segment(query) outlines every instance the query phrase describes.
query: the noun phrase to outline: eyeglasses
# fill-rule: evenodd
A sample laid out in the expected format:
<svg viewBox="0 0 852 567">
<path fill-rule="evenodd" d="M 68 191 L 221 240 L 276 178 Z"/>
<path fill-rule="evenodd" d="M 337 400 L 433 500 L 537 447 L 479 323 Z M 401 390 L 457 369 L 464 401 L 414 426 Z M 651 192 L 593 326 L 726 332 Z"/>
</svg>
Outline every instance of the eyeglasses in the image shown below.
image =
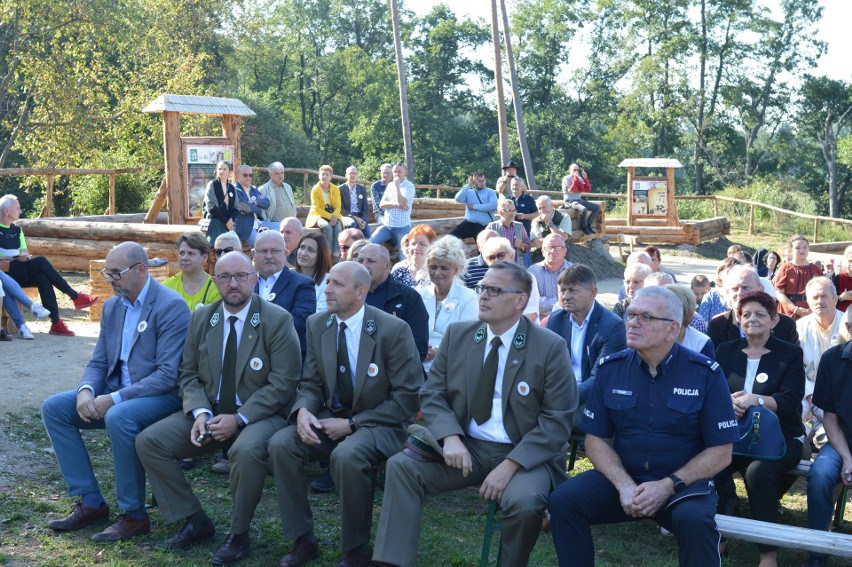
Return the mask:
<svg viewBox="0 0 852 567">
<path fill-rule="evenodd" d="M 565 249 L 565 247 L 561 246 L 544 246 L 543 249 L 545 251 L 557 251 Z"/>
<path fill-rule="evenodd" d="M 252 175 L 252 173 L 245 173 L 241 174 L 241 177 L 251 177 Z"/>
<path fill-rule="evenodd" d="M 501 287 L 489 286 L 478 285 L 474 287 L 474 291 L 479 295 L 486 294 L 490 297 L 498 297 L 502 293 L 525 293 L 520 290 L 500 288 Z"/>
<path fill-rule="evenodd" d="M 630 321 L 638 318 L 638 321 L 643 324 L 652 322 L 656 321 L 671 322 L 675 322 L 672 319 L 659 317 L 644 313 L 639 313 L 628 310 L 625 314 L 625 321 L 630 323 Z"/>
<path fill-rule="evenodd" d="M 283 253 L 283 249 L 272 248 L 274 249 L 255 249 L 255 253 L 260 256 L 264 256 L 269 255 L 274 256 L 279 255 Z"/>
<path fill-rule="evenodd" d="M 485 256 L 485 258 L 488 262 L 492 262 L 496 260 L 503 260 L 509 255 L 505 252 L 498 252 L 498 253 L 491 255 Z"/>
<path fill-rule="evenodd" d="M 225 273 L 212 276 L 217 279 L 219 283 L 224 284 L 230 283 L 231 279 L 235 279 L 239 283 L 243 283 L 247 282 L 249 277 L 257 272 L 241 272 L 233 274 Z"/>
<path fill-rule="evenodd" d="M 233 247 L 228 247 L 221 249 L 216 248 L 214 251 L 216 257 L 219 257 L 226 253 L 234 251 L 236 249 Z"/>
<path fill-rule="evenodd" d="M 101 275 L 105 278 L 112 281 L 116 281 L 120 280 L 123 275 L 136 266 L 143 262 L 137 262 L 122 270 L 108 270 L 105 268 L 100 271 Z"/>
</svg>

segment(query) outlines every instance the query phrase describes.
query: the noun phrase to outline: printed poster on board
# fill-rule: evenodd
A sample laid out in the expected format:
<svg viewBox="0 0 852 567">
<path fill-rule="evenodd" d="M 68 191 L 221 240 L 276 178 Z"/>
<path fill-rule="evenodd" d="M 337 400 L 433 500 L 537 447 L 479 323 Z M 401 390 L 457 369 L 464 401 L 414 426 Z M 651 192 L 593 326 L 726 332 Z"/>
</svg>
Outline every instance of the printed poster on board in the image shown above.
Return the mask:
<svg viewBox="0 0 852 567">
<path fill-rule="evenodd" d="M 667 213 L 667 183 L 666 179 L 647 178 L 645 179 L 633 179 L 632 195 L 633 195 L 631 206 L 633 214 L 638 215 L 646 215 L 665 216 Z"/>
</svg>

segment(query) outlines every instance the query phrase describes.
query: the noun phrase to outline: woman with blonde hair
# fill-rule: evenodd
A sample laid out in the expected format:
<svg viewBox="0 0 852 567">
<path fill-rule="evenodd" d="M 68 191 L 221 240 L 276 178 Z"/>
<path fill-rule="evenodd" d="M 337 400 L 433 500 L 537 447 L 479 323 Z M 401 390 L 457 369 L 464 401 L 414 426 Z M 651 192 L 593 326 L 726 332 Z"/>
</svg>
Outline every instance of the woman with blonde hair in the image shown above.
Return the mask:
<svg viewBox="0 0 852 567">
<path fill-rule="evenodd" d="M 332 167 L 328 165 L 322 165 L 319 170 L 319 180 L 311 191 L 311 207 L 305 223 L 306 228 L 319 228 L 325 237 L 329 248 L 336 261 L 340 256 L 336 246 L 338 236 L 342 229 L 341 216 L 342 203 L 339 188 L 331 182 L 333 171 Z"/>
</svg>

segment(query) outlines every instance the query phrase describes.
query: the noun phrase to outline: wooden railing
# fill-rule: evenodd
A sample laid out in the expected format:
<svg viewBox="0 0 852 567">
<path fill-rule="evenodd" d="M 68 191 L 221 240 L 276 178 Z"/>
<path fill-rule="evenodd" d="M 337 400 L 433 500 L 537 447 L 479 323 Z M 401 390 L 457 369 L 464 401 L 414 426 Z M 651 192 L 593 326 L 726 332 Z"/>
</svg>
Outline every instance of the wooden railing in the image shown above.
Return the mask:
<svg viewBox="0 0 852 567">
<path fill-rule="evenodd" d="M 45 176 L 47 181 L 44 205 L 39 216 L 44 217 L 52 216 L 52 206 L 54 183 L 54 177 L 59 176 L 90 175 L 109 175 L 109 205 L 106 214 L 115 214 L 115 180 L 117 175 L 124 174 L 139 173 L 143 170 L 140 166 L 130 168 L 104 169 L 56 168 L 40 168 L 36 169 L 18 168 L 0 169 L 0 176 L 6 177 L 17 176 Z"/>
</svg>

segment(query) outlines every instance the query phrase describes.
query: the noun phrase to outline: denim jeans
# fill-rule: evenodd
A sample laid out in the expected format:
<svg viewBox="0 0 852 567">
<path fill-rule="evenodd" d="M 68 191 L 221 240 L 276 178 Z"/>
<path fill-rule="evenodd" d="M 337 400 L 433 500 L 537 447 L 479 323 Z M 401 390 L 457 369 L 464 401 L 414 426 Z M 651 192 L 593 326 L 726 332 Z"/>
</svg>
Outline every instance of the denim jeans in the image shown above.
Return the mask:
<svg viewBox="0 0 852 567">
<path fill-rule="evenodd" d="M 145 499 L 145 472 L 138 458 L 135 447 L 136 435 L 150 425 L 179 410 L 181 406 L 181 399 L 173 393 L 131 399 L 112 406 L 106 413 L 103 419 L 86 422 L 81 419 L 76 410 L 77 390 L 70 390 L 53 395 L 42 404 L 42 417 L 53 446 L 61 471 L 68 485 L 69 497 L 101 492 L 85 445 L 80 430 L 85 429 L 106 429 L 112 446 L 112 454 L 115 471 L 115 482 L 116 498 L 119 509 L 126 513 L 144 511 Z"/>
<path fill-rule="evenodd" d="M 808 518 L 808 528 L 813 529 L 827 531 L 830 525 L 834 509 L 834 491 L 840 482 L 840 477 L 842 465 L 842 458 L 830 444 L 826 444 L 820 450 L 816 459 L 812 464 L 808 475 L 807 490 Z M 820 557 L 823 554 L 812 554 Z"/>
<path fill-rule="evenodd" d="M 369 239 L 371 243 L 381 244 L 393 238 L 398 251 L 399 257 L 401 260 L 407 258 L 401 244 L 402 238 L 411 231 L 411 226 L 399 227 L 393 228 L 383 225 L 377 229 Z"/>
<path fill-rule="evenodd" d="M 20 328 L 24 323 L 23 316 L 19 308 L 18 303 L 19 302 L 29 309 L 33 303 L 29 298 L 18 283 L 5 272 L 0 272 L 0 285 L 5 293 L 3 300 L 3 306 L 9 314 L 17 327 Z"/>
</svg>

